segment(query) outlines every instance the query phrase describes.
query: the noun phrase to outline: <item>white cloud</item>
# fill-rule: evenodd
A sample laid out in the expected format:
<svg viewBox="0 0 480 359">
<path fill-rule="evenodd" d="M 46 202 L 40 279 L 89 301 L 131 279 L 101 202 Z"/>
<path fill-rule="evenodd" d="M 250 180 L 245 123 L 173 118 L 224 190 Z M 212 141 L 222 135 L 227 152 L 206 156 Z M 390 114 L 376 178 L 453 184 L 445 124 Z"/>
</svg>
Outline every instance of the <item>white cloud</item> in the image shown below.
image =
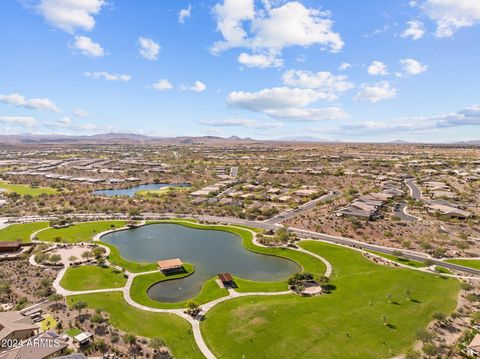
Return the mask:
<svg viewBox="0 0 480 359">
<path fill-rule="evenodd" d="M 466 27 L 470 27 L 480 23 L 480 1 L 476 0 L 427 0 L 422 8 L 429 18 L 436 22 L 437 27 L 436 29 L 435 36 L 439 38 L 444 38 L 453 36 L 459 29 Z"/>
<path fill-rule="evenodd" d="M 413 41 L 421 39 L 424 36 L 425 32 L 424 24 L 420 21 L 414 20 L 407 22 L 407 27 L 403 33 L 400 36 L 406 38 L 410 36 Z"/>
<path fill-rule="evenodd" d="M 401 59 L 400 62 L 404 71 L 409 75 L 413 75 L 411 76 L 417 75 L 426 71 L 428 67 L 427 65 L 422 64 L 416 60 L 411 58 L 407 58 L 405 59 Z"/>
<path fill-rule="evenodd" d="M 1 102 L 18 107 L 20 107 L 37 110 L 46 110 L 54 112 L 60 112 L 60 109 L 52 101 L 47 98 L 38 98 L 26 99 L 24 96 L 17 93 L 6 95 L 0 95 L 0 102 Z"/>
<path fill-rule="evenodd" d="M 9 124 L 25 126 L 32 127 L 37 125 L 37 121 L 32 117 L 26 116 L 0 116 L 0 124 Z"/>
<path fill-rule="evenodd" d="M 162 91 L 172 89 L 173 87 L 173 85 L 168 80 L 164 79 L 160 79 L 151 86 L 156 90 Z"/>
<path fill-rule="evenodd" d="M 84 36 L 76 36 L 75 39 L 74 44 L 74 48 L 80 50 L 81 53 L 86 56 L 95 57 L 103 57 L 105 54 L 104 50 L 101 46 L 101 45 L 92 41 L 91 38 Z"/>
<path fill-rule="evenodd" d="M 306 89 L 282 87 L 274 87 L 255 92 L 247 92 L 239 91 L 230 93 L 227 98 L 227 103 L 232 106 L 259 112 L 271 109 L 283 109 L 293 107 L 304 107 L 319 100 L 325 100 L 332 99 L 331 95 L 326 93 L 310 89 Z"/>
<path fill-rule="evenodd" d="M 70 118 L 65 116 L 66 117 L 63 117 L 57 121 L 58 124 L 63 125 L 70 125 L 72 122 Z"/>
<path fill-rule="evenodd" d="M 283 60 L 278 58 L 273 54 L 256 54 L 258 55 L 253 54 L 241 53 L 238 58 L 238 62 L 248 67 L 256 67 L 260 68 L 275 67 L 279 67 L 283 66 Z"/>
<path fill-rule="evenodd" d="M 271 117 L 280 119 L 302 121 L 317 121 L 332 120 L 345 119 L 350 116 L 342 109 L 338 107 L 310 108 L 293 108 L 279 109 L 269 109 L 263 112 Z"/>
<path fill-rule="evenodd" d="M 72 127 L 76 130 L 89 131 L 97 130 L 98 128 L 98 126 L 92 123 L 88 123 L 84 124 L 78 124 Z"/>
<path fill-rule="evenodd" d="M 73 111 L 73 115 L 76 117 L 82 118 L 86 118 L 90 116 L 88 112 L 82 109 L 76 109 Z"/>
<path fill-rule="evenodd" d="M 361 90 L 357 94 L 354 99 L 360 101 L 367 101 L 373 103 L 388 99 L 395 98 L 397 94 L 397 89 L 393 87 L 386 81 L 382 81 L 372 85 L 364 84 L 361 86 Z"/>
<path fill-rule="evenodd" d="M 110 72 L 102 71 L 92 72 L 86 71 L 85 73 L 84 71 L 84 76 L 89 77 L 93 79 L 104 79 L 108 81 L 119 81 L 126 82 L 130 80 L 131 76 L 126 74 L 108 73 Z"/>
<path fill-rule="evenodd" d="M 445 115 L 436 116 L 429 119 L 430 121 L 434 121 L 436 123 L 436 127 L 443 128 L 455 127 L 460 126 L 480 126 L 480 105 L 474 105 L 459 111 Z"/>
<path fill-rule="evenodd" d="M 328 131 L 332 133 L 361 136 L 366 134 L 370 135 L 377 134 L 381 134 L 405 132 L 417 133 L 424 132 L 430 132 L 434 130 L 439 130 L 465 126 L 480 126 L 480 105 L 474 105 L 459 111 L 447 114 L 425 117 L 416 117 L 393 119 L 387 122 L 381 121 L 369 121 L 342 125 Z"/>
<path fill-rule="evenodd" d="M 295 59 L 297 62 L 304 63 L 306 60 L 306 56 L 303 54 L 299 54 Z"/>
<path fill-rule="evenodd" d="M 230 106 L 265 114 L 272 118 L 281 119 L 303 121 L 317 121 L 344 118 L 349 117 L 343 110 L 337 107 L 315 108 L 307 108 L 305 107 L 320 100 L 331 100 L 335 98 L 333 94 L 311 89 L 294 88 L 284 87 L 267 88 L 257 92 L 231 92 L 227 98 L 227 104 Z"/>
<path fill-rule="evenodd" d="M 205 91 L 207 86 L 203 83 L 199 81 L 195 81 L 195 83 L 191 86 L 186 89 L 199 93 Z"/>
<path fill-rule="evenodd" d="M 156 60 L 161 49 L 160 45 L 151 39 L 142 37 L 139 37 L 138 41 L 139 43 L 139 51 L 141 56 L 146 59 L 151 60 Z"/>
<path fill-rule="evenodd" d="M 283 74 L 283 83 L 290 86 L 295 87 L 315 89 L 333 93 L 342 92 L 346 91 L 354 87 L 352 83 L 348 81 L 348 77 L 344 75 L 340 75 L 336 76 L 329 72 L 325 71 L 314 73 L 308 71 L 290 70 Z"/>
<path fill-rule="evenodd" d="M 339 69 L 340 71 L 344 71 L 349 69 L 353 66 L 350 63 L 344 62 L 339 65 Z"/>
<path fill-rule="evenodd" d="M 368 73 L 373 76 L 384 76 L 388 74 L 386 65 L 383 62 L 379 61 L 373 61 L 369 67 L 368 68 Z"/>
<path fill-rule="evenodd" d="M 242 26 L 242 22 L 248 20 L 253 20 L 255 15 L 254 0 L 224 0 L 223 4 L 218 3 L 214 7 L 214 11 L 217 22 L 217 30 L 221 32 L 225 41 L 214 43 L 212 50 L 214 52 L 219 52 L 234 47 L 239 47 L 248 46 L 247 33 Z"/>
<path fill-rule="evenodd" d="M 93 29 L 95 25 L 94 15 L 98 14 L 103 6 L 106 4 L 106 0 L 40 0 L 34 7 L 35 10 L 43 16 L 48 23 L 67 32 L 72 33 L 77 29 L 89 31 Z"/>
<path fill-rule="evenodd" d="M 221 127 L 239 127 L 255 129 L 269 129 L 282 127 L 284 123 L 278 122 L 260 122 L 256 120 L 251 119 L 229 118 L 230 119 L 218 120 L 203 120 L 199 123 L 206 126 Z"/>
<path fill-rule="evenodd" d="M 178 21 L 180 24 L 184 24 L 186 18 L 189 18 L 191 15 L 191 5 L 189 4 L 187 8 L 183 9 L 180 10 L 178 14 Z"/>
<path fill-rule="evenodd" d="M 271 53 L 280 53 L 284 47 L 299 46 L 307 47 L 317 44 L 322 45 L 323 49 L 328 49 L 332 52 L 336 52 L 342 49 L 344 45 L 340 35 L 332 30 L 333 23 L 328 12 L 323 11 L 313 8 L 307 8 L 301 3 L 297 1 L 287 2 L 277 7 L 273 7 L 270 1 L 264 1 L 265 8 L 256 10 L 254 0 L 223 0 L 225 2 L 216 4 L 214 8 L 218 31 L 222 33 L 224 40 L 215 42 L 211 49 L 212 53 L 218 53 L 232 48 L 241 47 L 252 49 L 257 52 L 267 51 Z"/>
</svg>

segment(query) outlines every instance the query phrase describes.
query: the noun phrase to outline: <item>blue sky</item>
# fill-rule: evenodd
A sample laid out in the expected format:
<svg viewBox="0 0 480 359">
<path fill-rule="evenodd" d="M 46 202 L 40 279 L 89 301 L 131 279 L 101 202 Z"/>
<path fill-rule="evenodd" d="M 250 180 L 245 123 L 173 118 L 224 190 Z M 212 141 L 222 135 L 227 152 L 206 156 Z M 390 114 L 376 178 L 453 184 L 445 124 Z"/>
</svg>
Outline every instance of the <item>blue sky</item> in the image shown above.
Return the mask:
<svg viewBox="0 0 480 359">
<path fill-rule="evenodd" d="M 446 142 L 480 139 L 480 44 L 480 2 L 476 0 L 363 1 L 349 0 L 294 1 L 226 0 L 196 2 L 175 0 L 149 1 L 104 0 L 4 0 L 0 6 L 0 130 L 2 134 L 31 133 L 89 134 L 111 132 L 132 132 L 160 136 L 194 135 L 245 136 L 261 139 L 274 139 L 297 136 L 354 141 L 388 141 L 396 139 L 433 142 Z"/>
</svg>

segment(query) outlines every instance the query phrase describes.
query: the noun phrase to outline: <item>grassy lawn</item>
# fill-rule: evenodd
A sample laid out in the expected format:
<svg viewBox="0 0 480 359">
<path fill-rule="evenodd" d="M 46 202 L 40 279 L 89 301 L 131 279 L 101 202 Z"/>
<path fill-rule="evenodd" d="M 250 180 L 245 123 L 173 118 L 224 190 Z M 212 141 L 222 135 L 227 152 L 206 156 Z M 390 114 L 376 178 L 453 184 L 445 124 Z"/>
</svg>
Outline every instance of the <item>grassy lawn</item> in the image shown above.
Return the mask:
<svg viewBox="0 0 480 359">
<path fill-rule="evenodd" d="M 183 319 L 173 314 L 159 313 L 150 312 L 137 309 L 129 305 L 125 301 L 121 292 L 109 292 L 104 293 L 74 296 L 67 298 L 67 303 L 70 305 L 77 301 L 83 301 L 87 303 L 89 307 L 93 309 L 100 308 L 107 313 L 113 326 L 123 331 L 148 338 L 157 337 L 162 338 L 173 353 L 174 357 L 179 358 L 199 359 L 203 357 L 194 340 L 191 328 L 189 323 Z"/>
<path fill-rule="evenodd" d="M 446 274 L 452 274 L 452 273 L 449 269 L 439 266 L 435 266 L 434 269 L 437 273 Z"/>
<path fill-rule="evenodd" d="M 458 280 L 407 269 L 387 267 L 373 263 L 357 252 L 346 248 L 313 241 L 305 241 L 300 246 L 324 257 L 333 265 L 334 271 L 331 284 L 336 287 L 331 294 L 307 298 L 294 295 L 263 297 L 243 297 L 221 303 L 210 311 L 201 325 L 202 332 L 207 344 L 218 358 L 242 358 L 280 358 L 287 353 L 290 358 L 341 358 L 345 359 L 386 358 L 398 355 L 414 344 L 417 330 L 426 327 L 435 312 L 451 313 L 455 308 L 459 285 Z M 385 316 L 387 325 L 383 322 Z"/>
<path fill-rule="evenodd" d="M 236 292 L 273 292 L 284 291 L 288 290 L 288 286 L 287 282 L 263 282 L 253 281 L 235 276 L 233 276 L 235 284 L 237 285 Z"/>
<path fill-rule="evenodd" d="M 124 227 L 127 223 L 124 221 L 99 221 L 95 222 L 88 222 L 75 224 L 69 227 L 56 229 L 50 228 L 39 233 L 38 238 L 39 240 L 49 242 L 57 242 L 57 241 L 69 243 L 76 243 L 89 241 L 97 234 L 112 229 Z"/>
<path fill-rule="evenodd" d="M 185 187 L 164 187 L 156 190 L 144 190 L 138 191 L 137 190 L 136 195 L 148 197 L 149 196 L 161 196 L 171 192 L 184 191 L 188 191 L 189 189 Z"/>
<path fill-rule="evenodd" d="M 148 297 L 146 291 L 154 284 L 161 281 L 179 278 L 183 277 L 193 272 L 193 266 L 187 263 L 186 268 L 188 272 L 170 276 L 165 276 L 162 272 L 136 276 L 132 283 L 130 294 L 133 300 L 140 304 L 151 307 L 156 308 L 170 309 L 173 308 L 185 308 L 188 300 L 182 302 L 172 303 L 165 303 L 154 300 Z M 221 297 L 228 295 L 228 291 L 224 288 L 220 288 L 215 281 L 215 277 L 204 283 L 200 292 L 198 295 L 191 299 L 198 304 L 203 304 Z"/>
<path fill-rule="evenodd" d="M 97 242 L 110 248 L 110 253 L 107 259 L 112 263 L 126 269 L 127 270 L 132 273 L 137 273 L 150 271 L 158 269 L 158 265 L 155 263 L 142 263 L 129 261 L 122 257 L 117 247 L 113 245 L 107 243 L 101 242 Z"/>
<path fill-rule="evenodd" d="M 52 330 L 56 329 L 57 323 L 57 322 L 51 315 L 47 314 L 44 319 L 40 324 L 41 324 L 41 328 L 43 331 Z"/>
<path fill-rule="evenodd" d="M 82 330 L 81 330 L 77 328 L 72 328 L 67 331 L 66 330 L 66 334 L 72 338 L 73 338 L 78 335 L 82 333 Z"/>
<path fill-rule="evenodd" d="M 410 266 L 415 268 L 419 268 L 426 267 L 426 264 L 422 262 L 405 258 L 392 255 L 379 252 L 371 250 L 366 251 L 396 262 L 401 264 Z"/>
<path fill-rule="evenodd" d="M 22 242 L 30 242 L 30 235 L 34 232 L 49 226 L 49 222 L 31 222 L 33 223 L 17 224 L 12 224 L 7 227 L 0 230 L 0 241 L 13 241 L 18 240 Z"/>
<path fill-rule="evenodd" d="M 72 267 L 67 270 L 60 283 L 63 288 L 74 291 L 90 290 L 112 288 L 120 288 L 125 286 L 127 280 L 124 275 L 124 274 L 108 267 L 104 267 L 93 265 L 87 265 L 89 266 Z"/>
<path fill-rule="evenodd" d="M 480 270 L 480 260 L 472 259 L 449 259 L 445 261 L 451 263 L 452 263 L 460 265 L 467 267 L 476 269 Z"/>
<path fill-rule="evenodd" d="M 44 194 L 55 194 L 59 191 L 50 187 L 43 187 L 33 188 L 27 185 L 16 184 L 12 184 L 4 181 L 0 181 L 0 188 L 6 189 L 8 193 L 9 192 L 14 192 L 20 195 L 25 195 L 38 196 Z"/>
</svg>

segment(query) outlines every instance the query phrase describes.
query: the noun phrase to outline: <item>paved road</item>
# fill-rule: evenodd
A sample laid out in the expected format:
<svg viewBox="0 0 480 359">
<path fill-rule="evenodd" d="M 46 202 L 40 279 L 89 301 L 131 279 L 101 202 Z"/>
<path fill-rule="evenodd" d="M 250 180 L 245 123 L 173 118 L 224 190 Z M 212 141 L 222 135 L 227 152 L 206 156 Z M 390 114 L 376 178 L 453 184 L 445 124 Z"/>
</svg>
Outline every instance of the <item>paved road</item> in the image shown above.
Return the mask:
<svg viewBox="0 0 480 359">
<path fill-rule="evenodd" d="M 343 245 L 350 246 L 367 250 L 371 250 L 386 254 L 392 254 L 399 249 L 397 249 L 375 245 L 361 242 L 351 239 L 327 235 L 309 231 L 296 228 L 289 228 L 292 232 L 296 233 L 299 237 L 317 239 Z M 403 257 L 422 262 L 428 259 L 435 265 L 439 265 L 448 268 L 475 275 L 480 277 L 480 270 L 466 267 L 432 258 L 422 253 L 408 252 L 403 252 Z"/>
<path fill-rule="evenodd" d="M 318 198 L 308 202 L 300 206 L 281 213 L 263 222 L 273 224 L 278 224 L 294 217 L 301 214 L 314 208 L 318 203 L 330 200 L 339 196 L 342 193 L 338 191 L 332 191 Z"/>
<path fill-rule="evenodd" d="M 418 219 L 417 217 L 410 215 L 406 213 L 406 203 L 404 202 L 403 202 L 396 204 L 394 207 L 394 214 L 403 221 L 417 221 Z"/>
<path fill-rule="evenodd" d="M 404 183 L 408 186 L 410 190 L 410 194 L 415 200 L 420 201 L 422 198 L 422 193 L 420 189 L 417 185 L 414 179 L 406 179 Z"/>
</svg>

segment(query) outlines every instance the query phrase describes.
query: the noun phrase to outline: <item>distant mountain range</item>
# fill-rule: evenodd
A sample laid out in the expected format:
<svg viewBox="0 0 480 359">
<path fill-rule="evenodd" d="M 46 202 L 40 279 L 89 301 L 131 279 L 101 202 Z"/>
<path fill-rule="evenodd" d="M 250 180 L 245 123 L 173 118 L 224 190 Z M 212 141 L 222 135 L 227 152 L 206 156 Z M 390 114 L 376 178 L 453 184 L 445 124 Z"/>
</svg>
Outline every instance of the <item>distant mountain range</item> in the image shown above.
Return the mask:
<svg viewBox="0 0 480 359">
<path fill-rule="evenodd" d="M 278 141 L 305 142 L 341 142 L 339 141 L 335 141 L 324 139 L 314 137 L 310 136 L 288 136 L 290 137 L 285 137 L 278 139 Z"/>
<path fill-rule="evenodd" d="M 90 135 L 33 134 L 28 133 L 16 135 L 0 135 L 0 144 L 102 144 L 199 144 L 214 144 L 231 143 L 274 142 L 325 143 L 340 143 L 349 141 L 331 140 L 323 139 L 310 136 L 290 136 L 268 141 L 252 139 L 248 137 L 244 138 L 233 136 L 226 138 L 215 136 L 188 136 L 166 137 L 157 137 L 139 134 L 125 133 L 110 133 Z M 450 143 L 446 143 L 446 145 L 480 145 L 480 140 L 473 140 Z M 392 144 L 414 144 L 417 142 L 410 142 L 399 139 L 385 143 Z"/>
<path fill-rule="evenodd" d="M 138 134 L 126 133 L 112 133 L 89 135 L 67 135 L 47 134 L 49 135 L 27 133 L 16 135 L 0 135 L 0 144 L 80 144 L 131 144 L 135 143 L 142 144 L 150 143 L 195 144 L 210 143 L 233 142 L 245 142 L 256 141 L 250 138 L 242 138 L 235 136 L 225 138 L 214 136 L 201 136 L 157 137 Z"/>
</svg>

